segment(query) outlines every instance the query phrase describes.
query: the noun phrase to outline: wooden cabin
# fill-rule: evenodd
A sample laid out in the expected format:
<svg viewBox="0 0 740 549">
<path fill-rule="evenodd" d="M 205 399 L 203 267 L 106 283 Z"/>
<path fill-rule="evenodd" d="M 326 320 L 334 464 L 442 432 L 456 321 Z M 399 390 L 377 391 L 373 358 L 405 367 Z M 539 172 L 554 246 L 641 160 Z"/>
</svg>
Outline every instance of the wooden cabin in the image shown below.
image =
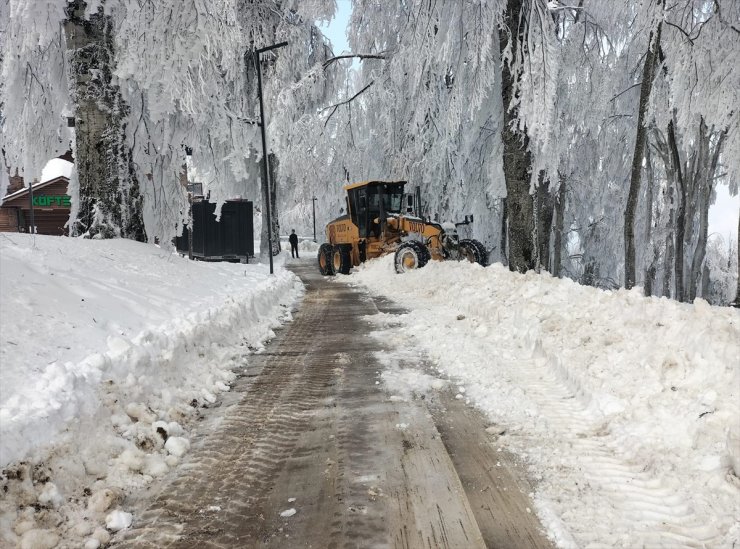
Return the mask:
<svg viewBox="0 0 740 549">
<path fill-rule="evenodd" d="M 71 205 L 70 197 L 67 193 L 69 179 L 63 175 L 41 183 L 33 184 L 34 221 L 37 234 L 62 236 L 69 234 L 65 226 L 69 218 Z M 29 188 L 22 188 L 6 196 L 0 206 L 0 232 L 30 232 L 30 215 Z"/>
</svg>

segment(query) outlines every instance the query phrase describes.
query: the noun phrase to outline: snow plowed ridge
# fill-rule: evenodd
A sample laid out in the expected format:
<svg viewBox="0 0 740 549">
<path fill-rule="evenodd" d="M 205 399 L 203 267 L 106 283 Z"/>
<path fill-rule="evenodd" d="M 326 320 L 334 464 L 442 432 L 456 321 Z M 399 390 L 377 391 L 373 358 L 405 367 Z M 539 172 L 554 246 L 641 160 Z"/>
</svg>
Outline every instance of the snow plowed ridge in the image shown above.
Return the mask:
<svg viewBox="0 0 740 549">
<path fill-rule="evenodd" d="M 272 277 L 265 266 L 192 262 L 155 247 L 129 241 L 97 241 L 38 236 L 14 235 L 2 239 L 2 339 L 14 342 L 15 354 L 2 347 L 3 384 L 0 402 L 1 482 L 5 497 L 0 498 L 0 545 L 32 546 L 37 537 L 61 540 L 61 547 L 106 544 L 110 532 L 129 526 L 131 516 L 117 508 L 126 492 L 148 484 L 177 467 L 191 446 L 188 437 L 202 415 L 202 409 L 218 405 L 221 395 L 229 390 L 237 375 L 274 334 L 273 329 L 291 317 L 290 307 L 303 292 L 294 275 L 279 268 Z M 32 353 L 33 342 L 42 339 L 48 343 Z M 24 291 L 5 286 L 12 280 Z"/>
<path fill-rule="evenodd" d="M 474 265 L 431 263 L 422 270 L 401 276 L 390 275 L 391 264 L 383 260 L 369 263 L 352 278 L 410 309 L 398 327 L 390 324 L 385 337 L 419 344 L 439 373 L 458 386 L 459 397 L 480 407 L 496 425 L 494 431 L 502 433 L 494 443 L 522 455 L 539 484 L 535 498 L 542 522 L 551 526 L 551 538 L 563 547 L 730 547 L 740 542 L 740 484 L 732 468 L 738 457 L 740 365 L 740 316 L 733 310 L 712 308 L 699 301 L 695 306 L 638 296 L 637 291 L 604 292 L 539 275 L 515 275 L 496 265 L 485 269 Z"/>
<path fill-rule="evenodd" d="M 548 419 L 547 432 L 569 448 L 584 479 L 596 493 L 600 494 L 605 508 L 619 514 L 624 522 L 615 529 L 611 524 L 589 534 L 588 547 L 613 547 L 613 541 L 600 544 L 600 540 L 612 540 L 630 536 L 630 540 L 644 547 L 687 548 L 716 546 L 720 540 L 719 531 L 694 513 L 689 503 L 656 477 L 644 471 L 641 466 L 618 457 L 621 452 L 618 445 L 606 431 L 605 420 L 592 414 L 573 397 L 568 387 L 557 378 L 554 370 L 529 364 L 517 370 L 522 374 L 519 383 L 531 391 L 540 407 L 540 413 Z M 519 446 L 520 452 L 526 452 L 526 446 Z"/>
</svg>

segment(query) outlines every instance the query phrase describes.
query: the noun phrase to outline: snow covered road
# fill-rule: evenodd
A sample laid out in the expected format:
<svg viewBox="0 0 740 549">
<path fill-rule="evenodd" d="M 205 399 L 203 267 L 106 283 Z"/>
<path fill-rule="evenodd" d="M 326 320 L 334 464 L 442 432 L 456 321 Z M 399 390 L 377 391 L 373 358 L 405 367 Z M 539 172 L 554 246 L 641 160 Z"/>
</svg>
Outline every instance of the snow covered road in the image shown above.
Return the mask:
<svg viewBox="0 0 740 549">
<path fill-rule="evenodd" d="M 113 546 L 137 548 L 160 547 L 291 547 L 374 547 L 417 548 L 550 547 L 534 515 L 527 512 L 531 504 L 506 467 L 508 455 L 496 454 L 478 417 L 442 391 L 428 390 L 390 395 L 384 391 L 382 356 L 393 355 L 410 367 L 420 367 L 419 356 L 404 355 L 404 351 L 368 335 L 376 328 L 371 317 L 393 318 L 399 311 L 388 303 L 379 303 L 351 289 L 342 280 L 322 279 L 311 262 L 290 264 L 307 284 L 306 294 L 295 318 L 251 365 L 248 377 L 239 378 L 230 397 L 240 396 L 211 423 L 205 424 L 181 472 L 174 473 L 150 492 L 124 502 L 134 516 L 133 529 L 120 533 Z"/>
</svg>

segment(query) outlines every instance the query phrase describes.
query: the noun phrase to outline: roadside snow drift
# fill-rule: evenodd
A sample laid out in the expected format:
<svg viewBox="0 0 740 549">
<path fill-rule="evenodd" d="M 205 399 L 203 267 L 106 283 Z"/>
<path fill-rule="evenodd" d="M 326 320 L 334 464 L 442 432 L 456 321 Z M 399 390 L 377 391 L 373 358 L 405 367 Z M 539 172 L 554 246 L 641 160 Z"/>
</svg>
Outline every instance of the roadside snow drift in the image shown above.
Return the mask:
<svg viewBox="0 0 740 549">
<path fill-rule="evenodd" d="M 261 265 L 193 262 L 153 246 L 126 240 L 89 240 L 16 234 L 0 236 L 0 374 L 0 465 L 5 492 L 0 508 L 0 541 L 33 544 L 33 540 L 54 538 L 57 534 L 95 546 L 106 543 L 107 532 L 127 527 L 130 517 L 123 511 L 114 509 L 126 488 L 165 474 L 189 450 L 188 425 L 198 416 L 200 408 L 216 402 L 220 392 L 228 390 L 238 368 L 273 335 L 272 328 L 290 317 L 290 306 L 299 296 L 302 288 L 294 275 L 278 267 L 274 277 Z"/>
<path fill-rule="evenodd" d="M 737 547 L 740 542 L 740 312 L 729 308 L 715 308 L 698 298 L 693 305 L 642 296 L 641 290 L 608 292 L 541 274 L 514 274 L 498 264 L 483 268 L 476 264 L 431 262 L 420 270 L 397 276 L 390 255 L 362 266 L 349 279 L 408 308 L 409 313 L 390 321 L 383 315 L 374 315 L 375 322 L 388 323 L 381 337 L 396 342 L 403 349 L 421 347 L 429 364 L 457 387 L 458 397 L 475 404 L 491 419 L 492 445 L 517 452 L 527 463 L 538 486 L 535 496 L 537 511 L 551 538 L 561 547 Z M 415 375 L 385 375 L 402 394 L 403 379 L 409 380 L 411 390 L 419 390 Z M 404 365 L 401 352 L 396 369 Z"/>
</svg>

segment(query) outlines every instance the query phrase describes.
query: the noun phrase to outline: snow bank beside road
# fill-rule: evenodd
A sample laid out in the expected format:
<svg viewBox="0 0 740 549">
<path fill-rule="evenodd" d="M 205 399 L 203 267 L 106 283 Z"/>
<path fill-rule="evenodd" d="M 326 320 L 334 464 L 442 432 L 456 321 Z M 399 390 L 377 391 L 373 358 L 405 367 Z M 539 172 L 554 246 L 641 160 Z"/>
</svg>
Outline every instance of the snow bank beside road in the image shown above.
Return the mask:
<svg viewBox="0 0 740 549">
<path fill-rule="evenodd" d="M 198 413 L 198 407 L 214 403 L 235 377 L 233 370 L 273 335 L 272 328 L 290 315 L 289 306 L 298 296 L 301 288 L 294 275 L 279 267 L 272 278 L 264 265 L 193 262 L 155 247 L 126 240 L 99 241 L 14 234 L 0 236 L 0 375 L 0 466 L 5 468 L 4 480 L 21 476 L 0 510 L 0 539 L 15 540 L 10 528 L 20 537 L 38 529 L 26 526 L 41 521 L 29 506 L 40 503 L 64 516 L 66 499 L 82 496 L 80 483 L 90 478 L 107 480 L 99 489 L 120 488 L 162 475 L 188 450 L 187 426 Z M 119 497 L 112 497 L 108 504 L 93 508 L 85 519 L 92 525 Z M 38 475 L 39 468 L 55 471 Z"/>
<path fill-rule="evenodd" d="M 487 413 L 502 434 L 494 443 L 514 450 L 525 459 L 540 482 L 536 498 L 540 518 L 563 547 L 573 538 L 580 546 L 599 545 L 680 547 L 684 546 L 731 547 L 740 540 L 740 481 L 737 476 L 740 438 L 740 312 L 727 308 L 714 308 L 699 300 L 693 305 L 642 296 L 638 290 L 606 292 L 544 275 L 511 273 L 498 264 L 484 269 L 475 264 L 430 262 L 423 270 L 396 276 L 390 256 L 368 263 L 350 278 L 410 309 L 384 336 L 406 346 L 418 343 L 441 374 L 465 386 L 464 396 Z"/>
</svg>

